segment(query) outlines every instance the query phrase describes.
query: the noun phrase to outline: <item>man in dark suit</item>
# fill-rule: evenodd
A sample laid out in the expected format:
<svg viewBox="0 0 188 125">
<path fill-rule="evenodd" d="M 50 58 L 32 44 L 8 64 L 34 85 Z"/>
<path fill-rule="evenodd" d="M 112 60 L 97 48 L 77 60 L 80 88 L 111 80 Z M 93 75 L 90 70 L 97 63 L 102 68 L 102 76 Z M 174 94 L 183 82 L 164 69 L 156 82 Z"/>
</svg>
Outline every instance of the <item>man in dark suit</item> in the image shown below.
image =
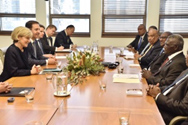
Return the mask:
<svg viewBox="0 0 188 125">
<path fill-rule="evenodd" d="M 169 56 L 164 53 L 164 47 L 157 55 L 156 57 L 155 55 L 155 57 L 150 63 L 147 68 L 150 72 L 151 70 L 151 73 L 155 73 L 157 70 L 158 72 L 158 70 L 161 65 L 166 59 L 166 58 Z M 168 36 L 172 35 L 172 33 L 170 32 L 165 32 L 161 34 L 159 40 L 160 38 L 160 44 L 163 48 L 165 44 L 166 39 L 167 41 Z"/>
<path fill-rule="evenodd" d="M 149 64 L 146 71 L 146 69 L 143 69 L 142 74 L 143 72 L 143 75 L 147 73 L 154 74 L 157 70 L 158 72 L 158 70 L 163 62 L 165 61 L 168 56 L 168 54 L 167 56 L 164 52 L 164 47 L 155 57 Z M 172 35 L 172 33 L 170 32 L 165 32 L 161 34 L 159 40 L 160 38 L 160 44 L 163 48 L 166 40 L 167 40 L 168 36 Z"/>
<path fill-rule="evenodd" d="M 147 49 L 143 55 L 140 55 L 136 53 L 134 56 L 135 56 L 135 59 L 139 59 L 138 60 L 142 69 L 148 67 L 149 64 L 157 54 L 161 51 L 162 47 L 160 45 L 158 31 L 155 29 L 150 29 L 150 31 L 148 33 L 148 40 L 150 44 L 150 45 Z"/>
<path fill-rule="evenodd" d="M 129 51 L 131 51 L 135 53 L 138 52 L 140 54 L 144 48 L 147 44 L 148 42 L 148 38 L 146 37 L 148 37 L 145 25 L 144 24 L 140 24 L 138 27 L 138 34 L 132 42 L 127 46 Z"/>
<path fill-rule="evenodd" d="M 156 103 L 163 118 L 166 124 L 170 124 L 169 123 L 172 119 L 173 118 L 180 115 L 181 116 L 188 116 L 188 69 L 187 69 L 181 73 L 175 80 L 174 82 L 173 82 L 168 86 L 159 87 L 159 84 L 155 85 L 149 85 L 149 87 L 147 90 L 148 95 L 150 95 L 155 98 L 156 102 Z M 188 54 L 186 57 L 186 64 L 188 67 Z"/>
<path fill-rule="evenodd" d="M 75 48 L 76 48 L 76 45 L 73 45 L 73 43 L 71 39 L 70 40 L 70 36 L 74 33 L 75 27 L 72 25 L 70 25 L 66 27 L 66 29 L 58 33 L 55 40 L 54 46 L 57 47 L 63 46 L 65 49 L 69 49 L 71 44 L 72 44 L 72 47 Z"/>
<path fill-rule="evenodd" d="M 28 60 L 29 66 L 33 66 L 34 64 L 37 65 L 55 64 L 56 62 L 57 61 L 53 58 L 49 58 L 49 59 L 43 56 L 43 54 L 36 40 L 38 37 L 39 39 L 40 28 L 39 23 L 36 21 L 28 21 L 25 25 L 26 27 L 30 29 L 33 35 L 31 41 L 30 39 L 30 43 L 29 43 L 27 48 L 28 52 Z"/>
<path fill-rule="evenodd" d="M 182 37 L 179 35 L 176 34 L 169 36 L 166 42 L 165 41 L 164 51 L 167 56 L 168 54 L 168 58 L 163 62 L 158 70 L 158 71 L 151 75 L 147 75 L 147 74 L 144 76 L 143 77 L 147 79 L 148 84 L 155 84 L 160 83 L 160 86 L 163 86 L 171 84 L 180 74 L 181 72 L 187 68 L 185 60 L 185 57 L 182 51 L 184 42 Z"/>
<path fill-rule="evenodd" d="M 44 54 L 54 54 L 56 49 L 58 50 L 62 50 L 65 48 L 63 46 L 57 47 L 57 48 L 53 46 L 53 41 L 52 37 L 55 33 L 57 29 L 55 25 L 49 25 L 46 29 L 46 30 L 42 38 L 40 39 L 42 43 Z"/>
</svg>

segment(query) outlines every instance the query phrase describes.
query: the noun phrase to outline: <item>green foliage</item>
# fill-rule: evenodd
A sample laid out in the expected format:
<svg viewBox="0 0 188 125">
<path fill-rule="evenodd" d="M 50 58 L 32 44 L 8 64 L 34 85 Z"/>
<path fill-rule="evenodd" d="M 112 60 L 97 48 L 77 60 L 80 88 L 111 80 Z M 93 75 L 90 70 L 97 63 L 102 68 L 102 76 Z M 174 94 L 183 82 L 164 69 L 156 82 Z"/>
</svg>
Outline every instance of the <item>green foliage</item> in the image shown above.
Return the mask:
<svg viewBox="0 0 188 125">
<path fill-rule="evenodd" d="M 85 80 L 84 78 L 91 74 L 92 75 L 99 75 L 101 71 L 102 72 L 104 71 L 104 67 L 101 63 L 99 55 L 89 52 L 85 51 L 87 52 L 79 52 L 77 53 L 73 52 L 72 55 L 67 56 L 68 64 L 67 66 L 63 68 L 63 71 L 69 72 L 70 76 L 69 78 L 70 82 L 74 83 L 76 84 L 81 83 Z"/>
</svg>

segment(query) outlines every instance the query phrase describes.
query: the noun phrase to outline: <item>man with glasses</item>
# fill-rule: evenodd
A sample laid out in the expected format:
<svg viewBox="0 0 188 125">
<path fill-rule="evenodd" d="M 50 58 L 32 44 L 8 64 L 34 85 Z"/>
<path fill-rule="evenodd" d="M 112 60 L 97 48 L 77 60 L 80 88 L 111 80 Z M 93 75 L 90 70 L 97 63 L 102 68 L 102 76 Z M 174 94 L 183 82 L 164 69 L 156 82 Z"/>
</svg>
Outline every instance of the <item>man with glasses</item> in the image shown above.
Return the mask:
<svg viewBox="0 0 188 125">
<path fill-rule="evenodd" d="M 150 74 L 154 73 L 158 70 L 162 63 L 163 62 L 165 61 L 168 56 L 164 53 L 164 47 L 158 54 L 150 63 L 147 68 L 148 69 L 143 69 L 142 74 L 143 72 L 143 77 L 145 78 L 144 76 L 148 74 Z M 165 32 L 161 34 L 159 38 L 160 40 L 160 44 L 163 48 L 166 40 L 167 40 L 168 36 L 172 35 L 172 33 L 170 32 Z"/>
</svg>

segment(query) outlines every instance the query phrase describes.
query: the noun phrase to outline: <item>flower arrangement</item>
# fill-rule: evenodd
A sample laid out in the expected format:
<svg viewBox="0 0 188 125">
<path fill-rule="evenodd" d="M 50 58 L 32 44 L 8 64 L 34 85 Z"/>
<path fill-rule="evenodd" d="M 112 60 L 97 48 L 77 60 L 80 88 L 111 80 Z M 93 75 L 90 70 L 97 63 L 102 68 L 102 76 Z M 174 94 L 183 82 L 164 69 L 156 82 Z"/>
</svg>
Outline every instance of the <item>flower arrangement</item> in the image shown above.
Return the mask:
<svg viewBox="0 0 188 125">
<path fill-rule="evenodd" d="M 92 75 L 98 75 L 101 73 L 99 72 L 104 72 L 104 67 L 101 62 L 101 58 L 97 54 L 87 51 L 83 52 L 74 52 L 68 56 L 67 55 L 68 65 L 62 69 L 64 70 L 62 71 L 68 72 L 69 76 L 69 81 L 72 83 L 79 84 L 77 83 L 82 83 L 87 76 L 91 74 Z"/>
</svg>

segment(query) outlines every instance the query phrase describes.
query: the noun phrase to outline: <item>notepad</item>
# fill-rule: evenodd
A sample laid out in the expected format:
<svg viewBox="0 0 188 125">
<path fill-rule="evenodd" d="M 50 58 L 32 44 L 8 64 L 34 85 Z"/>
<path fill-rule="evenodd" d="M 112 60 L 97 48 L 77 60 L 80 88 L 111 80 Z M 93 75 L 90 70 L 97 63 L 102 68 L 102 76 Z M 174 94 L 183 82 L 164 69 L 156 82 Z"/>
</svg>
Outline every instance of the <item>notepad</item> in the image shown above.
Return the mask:
<svg viewBox="0 0 188 125">
<path fill-rule="evenodd" d="M 124 83 L 140 83 L 138 74 L 114 74 L 113 77 L 113 82 Z"/>
</svg>

